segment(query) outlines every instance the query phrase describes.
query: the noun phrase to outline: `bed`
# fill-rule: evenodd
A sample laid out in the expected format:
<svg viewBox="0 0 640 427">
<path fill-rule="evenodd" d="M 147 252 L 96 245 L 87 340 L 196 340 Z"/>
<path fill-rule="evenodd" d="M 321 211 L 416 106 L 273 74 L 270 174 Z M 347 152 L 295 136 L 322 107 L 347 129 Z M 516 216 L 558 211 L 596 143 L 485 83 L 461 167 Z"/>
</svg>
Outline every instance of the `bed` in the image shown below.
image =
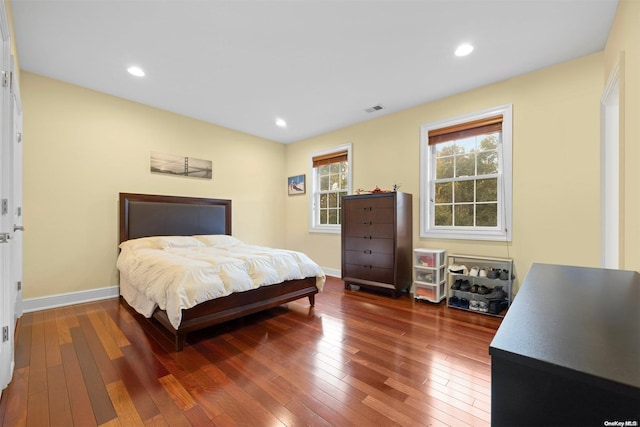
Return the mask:
<svg viewBox="0 0 640 427">
<path fill-rule="evenodd" d="M 231 200 L 125 193 L 120 193 L 120 253 L 118 257 L 121 300 L 143 316 L 155 319 L 173 338 L 176 351 L 182 351 L 188 333 L 271 308 L 302 298 L 307 297 L 311 306 L 315 304 L 315 296 L 324 284 L 325 277 L 320 268 L 303 253 L 248 245 L 231 236 Z M 272 258 L 279 261 L 265 273 L 257 270 Z M 298 264 L 298 271 L 284 271 L 285 265 L 294 267 Z M 143 270 L 151 275 L 145 279 L 137 273 Z M 240 260 L 247 263 L 246 268 L 240 264 Z M 253 284 L 248 282 L 246 275 L 250 276 Z M 180 258 L 180 264 L 171 264 Z M 225 290 L 219 290 L 220 281 Z"/>
</svg>

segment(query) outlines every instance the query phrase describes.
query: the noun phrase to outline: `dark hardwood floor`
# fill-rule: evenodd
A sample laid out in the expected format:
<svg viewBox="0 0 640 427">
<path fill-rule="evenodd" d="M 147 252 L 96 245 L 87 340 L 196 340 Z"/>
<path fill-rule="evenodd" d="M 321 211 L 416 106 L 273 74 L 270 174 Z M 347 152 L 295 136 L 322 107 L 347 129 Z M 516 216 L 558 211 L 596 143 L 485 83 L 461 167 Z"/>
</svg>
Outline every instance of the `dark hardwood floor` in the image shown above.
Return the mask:
<svg viewBox="0 0 640 427">
<path fill-rule="evenodd" d="M 115 299 L 24 314 L 19 325 L 14 377 L 0 399 L 0 426 L 30 426 L 244 426 L 488 426 L 490 422 L 490 358 L 487 350 L 501 319 L 422 302 L 413 302 L 407 294 L 396 299 L 370 292 L 345 290 L 342 280 L 329 278 L 323 292 L 316 296 L 316 307 L 310 308 L 307 298 L 283 306 L 189 336 L 183 353 L 173 352 L 173 343 L 151 324 Z"/>
</svg>

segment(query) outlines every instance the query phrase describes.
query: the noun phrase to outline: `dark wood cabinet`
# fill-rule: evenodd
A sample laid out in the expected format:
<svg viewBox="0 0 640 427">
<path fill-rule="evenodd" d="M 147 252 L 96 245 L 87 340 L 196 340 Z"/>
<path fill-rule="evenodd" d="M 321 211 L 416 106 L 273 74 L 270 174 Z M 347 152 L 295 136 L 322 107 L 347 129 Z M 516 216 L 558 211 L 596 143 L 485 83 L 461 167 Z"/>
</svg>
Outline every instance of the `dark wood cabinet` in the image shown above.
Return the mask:
<svg viewBox="0 0 640 427">
<path fill-rule="evenodd" d="M 342 276 L 346 287 L 352 284 L 362 286 L 389 290 L 393 297 L 397 297 L 399 293 L 409 288 L 412 282 L 412 194 L 396 192 L 346 196 L 342 200 Z"/>
<path fill-rule="evenodd" d="M 528 274 L 489 347 L 492 361 L 491 426 L 636 426 L 640 420 L 640 308 L 640 274 L 636 272 L 582 267 L 534 264 Z"/>
</svg>

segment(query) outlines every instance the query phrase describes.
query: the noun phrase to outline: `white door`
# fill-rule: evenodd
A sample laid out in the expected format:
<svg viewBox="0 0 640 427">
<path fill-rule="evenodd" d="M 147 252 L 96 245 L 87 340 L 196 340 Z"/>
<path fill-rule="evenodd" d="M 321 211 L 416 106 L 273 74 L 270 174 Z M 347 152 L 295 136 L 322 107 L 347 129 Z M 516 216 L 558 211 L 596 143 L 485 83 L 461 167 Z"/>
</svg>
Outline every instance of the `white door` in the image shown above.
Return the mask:
<svg viewBox="0 0 640 427">
<path fill-rule="evenodd" d="M 14 212 L 15 207 L 13 198 L 14 186 L 14 130 L 12 117 L 13 113 L 13 98 L 11 92 L 11 80 L 10 35 L 5 6 L 5 2 L 0 2 L 0 69 L 1 73 L 0 78 L 0 281 L 0 397 L 2 389 L 6 388 L 11 379 L 14 365 L 14 353 L 15 303 L 17 296 L 13 286 L 15 259 L 13 255 L 15 247 L 13 238 Z"/>
<path fill-rule="evenodd" d="M 14 294 L 10 301 L 14 308 L 14 330 L 18 318 L 22 316 L 22 285 L 23 263 L 23 210 L 22 206 L 23 196 L 23 152 L 22 129 L 22 108 L 19 88 L 15 81 L 11 86 L 12 115 L 10 123 L 12 124 L 12 157 L 13 161 L 12 166 L 13 190 L 12 198 L 13 210 L 13 232 L 12 265 L 13 269 L 10 290 Z M 13 74 L 15 76 L 13 57 L 11 62 Z"/>
</svg>

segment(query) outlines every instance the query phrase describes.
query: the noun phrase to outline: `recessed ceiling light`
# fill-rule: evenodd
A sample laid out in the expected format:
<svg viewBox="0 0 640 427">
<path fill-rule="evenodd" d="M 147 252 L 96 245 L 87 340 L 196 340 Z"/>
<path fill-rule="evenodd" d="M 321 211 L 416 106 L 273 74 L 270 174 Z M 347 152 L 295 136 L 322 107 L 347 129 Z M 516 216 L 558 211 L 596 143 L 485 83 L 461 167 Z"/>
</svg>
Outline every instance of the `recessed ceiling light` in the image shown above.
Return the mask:
<svg viewBox="0 0 640 427">
<path fill-rule="evenodd" d="M 281 118 L 277 118 L 275 122 L 277 126 L 283 128 L 287 126 L 287 124 L 285 120 Z"/>
<path fill-rule="evenodd" d="M 461 56 L 465 56 L 471 53 L 474 49 L 474 47 L 470 44 L 466 43 L 458 46 L 455 52 L 455 55 L 461 57 Z"/>
<path fill-rule="evenodd" d="M 145 72 L 139 67 L 135 66 L 132 66 L 127 69 L 127 71 L 134 76 L 141 77 L 145 76 Z"/>
</svg>

